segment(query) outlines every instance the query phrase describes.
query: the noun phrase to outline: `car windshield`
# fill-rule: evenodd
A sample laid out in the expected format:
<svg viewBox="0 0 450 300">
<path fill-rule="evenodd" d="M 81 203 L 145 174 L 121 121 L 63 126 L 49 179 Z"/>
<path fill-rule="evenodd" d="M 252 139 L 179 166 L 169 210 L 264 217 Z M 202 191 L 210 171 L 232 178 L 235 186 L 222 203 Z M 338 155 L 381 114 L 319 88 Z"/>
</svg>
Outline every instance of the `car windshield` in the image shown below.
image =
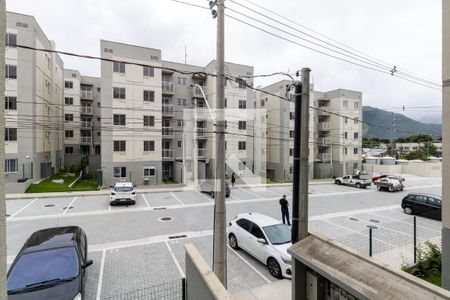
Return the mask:
<svg viewBox="0 0 450 300">
<path fill-rule="evenodd" d="M 78 275 L 78 258 L 77 253 L 74 247 L 65 247 L 28 253 L 21 256 L 14 266 L 9 275 L 7 283 L 8 291 L 19 289 L 41 282 L 55 280 L 55 279 L 62 280 L 74 277 Z"/>
<path fill-rule="evenodd" d="M 132 192 L 133 188 L 134 187 L 115 187 L 115 189 L 113 189 L 117 192 Z"/>
<path fill-rule="evenodd" d="M 275 225 L 263 227 L 263 230 L 271 243 L 271 244 L 275 245 L 289 243 L 291 242 L 291 230 L 286 225 L 282 224 L 279 224 Z"/>
</svg>

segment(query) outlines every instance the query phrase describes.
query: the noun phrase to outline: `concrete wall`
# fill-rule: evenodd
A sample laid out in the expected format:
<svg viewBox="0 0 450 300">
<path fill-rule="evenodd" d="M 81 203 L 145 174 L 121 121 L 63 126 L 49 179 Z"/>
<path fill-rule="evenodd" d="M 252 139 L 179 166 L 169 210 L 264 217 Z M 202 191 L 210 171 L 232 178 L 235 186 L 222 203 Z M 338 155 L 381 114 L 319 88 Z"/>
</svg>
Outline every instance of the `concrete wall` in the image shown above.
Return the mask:
<svg viewBox="0 0 450 300">
<path fill-rule="evenodd" d="M 189 300 L 194 300 L 198 299 L 205 300 L 221 300 L 232 299 L 231 295 L 227 291 L 226 289 L 212 271 L 204 259 L 192 243 L 185 245 L 186 253 L 186 263 L 185 267 L 186 271 L 186 298 Z"/>
<path fill-rule="evenodd" d="M 438 177 L 442 176 L 442 163 L 439 162 L 435 163 L 430 163 L 422 162 L 424 163 L 412 162 L 407 163 L 409 164 L 399 165 L 395 165 L 363 164 L 363 171 L 370 175 L 375 173 L 380 174 L 408 174 L 425 177 Z"/>
</svg>

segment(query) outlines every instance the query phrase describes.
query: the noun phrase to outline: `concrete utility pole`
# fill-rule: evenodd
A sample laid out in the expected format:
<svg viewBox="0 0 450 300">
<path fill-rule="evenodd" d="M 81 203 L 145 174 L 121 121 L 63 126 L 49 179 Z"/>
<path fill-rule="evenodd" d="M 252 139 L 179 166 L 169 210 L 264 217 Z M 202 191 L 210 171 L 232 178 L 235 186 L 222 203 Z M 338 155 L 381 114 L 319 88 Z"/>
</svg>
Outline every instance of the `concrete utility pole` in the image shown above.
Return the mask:
<svg viewBox="0 0 450 300">
<path fill-rule="evenodd" d="M 442 6 L 443 15 L 442 22 L 443 30 L 442 45 L 442 55 L 443 71 L 442 75 L 443 85 L 442 108 L 443 131 L 442 134 L 443 149 L 442 188 L 442 195 L 444 200 L 442 204 L 442 287 L 450 291 L 450 185 L 448 183 L 450 179 L 450 0 L 442 0 Z"/>
<path fill-rule="evenodd" d="M 292 211 L 292 242 L 293 244 L 307 237 L 308 235 L 308 190 L 309 168 L 309 112 L 310 84 L 310 69 L 304 67 L 301 71 L 301 83 L 297 81 L 295 84 L 295 107 L 294 150 L 293 190 Z M 305 266 L 295 259 L 292 262 L 293 271 L 292 280 L 292 299 L 306 299 L 306 271 Z"/>
<path fill-rule="evenodd" d="M 7 299 L 6 284 L 6 276 L 7 272 L 6 257 L 6 207 L 5 199 L 4 178 L 4 163 L 0 163 L 0 275 L 0 299 Z M 4 99 L 5 93 L 5 45 L 6 23 L 6 11 L 5 0 L 0 0 L 0 79 L 0 99 Z M 4 162 L 5 155 L 4 128 L 4 122 L 0 122 L 0 162 Z M 4 105 L 0 109 L 0 120 L 4 120 Z"/>
<path fill-rule="evenodd" d="M 216 95 L 217 98 L 216 107 L 216 173 L 215 190 L 214 223 L 213 238 L 214 242 L 213 247 L 213 271 L 225 287 L 227 286 L 227 254 L 226 219 L 225 192 L 225 133 L 224 110 L 225 106 L 224 95 L 225 82 L 224 71 L 224 0 L 217 0 L 217 74 Z"/>
</svg>

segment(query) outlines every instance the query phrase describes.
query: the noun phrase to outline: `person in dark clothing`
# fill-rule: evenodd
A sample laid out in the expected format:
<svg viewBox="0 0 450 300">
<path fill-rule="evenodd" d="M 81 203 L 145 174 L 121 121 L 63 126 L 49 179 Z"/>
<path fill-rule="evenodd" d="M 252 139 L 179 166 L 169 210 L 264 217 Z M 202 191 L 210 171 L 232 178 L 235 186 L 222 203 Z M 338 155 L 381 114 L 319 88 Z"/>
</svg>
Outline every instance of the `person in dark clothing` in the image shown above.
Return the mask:
<svg viewBox="0 0 450 300">
<path fill-rule="evenodd" d="M 279 200 L 279 203 L 281 207 L 282 218 L 283 224 L 286 224 L 290 226 L 289 211 L 289 207 L 288 209 L 289 204 L 286 198 L 286 195 L 282 195 L 284 196 Z M 286 223 L 285 221 L 286 219 Z"/>
<path fill-rule="evenodd" d="M 236 178 L 235 177 L 235 173 L 232 173 L 231 179 L 232 187 L 234 187 L 235 182 Z"/>
</svg>

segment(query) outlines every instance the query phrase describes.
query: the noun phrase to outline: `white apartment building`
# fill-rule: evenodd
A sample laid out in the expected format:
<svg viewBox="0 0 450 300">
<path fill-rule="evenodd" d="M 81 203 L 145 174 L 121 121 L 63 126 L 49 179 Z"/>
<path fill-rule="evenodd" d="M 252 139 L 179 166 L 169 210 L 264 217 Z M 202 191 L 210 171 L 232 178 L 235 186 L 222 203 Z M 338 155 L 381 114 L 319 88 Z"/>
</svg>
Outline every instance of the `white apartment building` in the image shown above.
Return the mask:
<svg viewBox="0 0 450 300">
<path fill-rule="evenodd" d="M 50 176 L 59 170 L 63 164 L 63 114 L 62 110 L 64 65 L 59 55 L 19 48 L 15 45 L 24 45 L 38 48 L 55 49 L 55 44 L 48 39 L 33 16 L 7 12 L 6 16 L 7 28 L 5 55 L 6 70 L 5 109 L 5 173 L 6 193 L 17 192 L 23 192 L 31 182 Z"/>
<path fill-rule="evenodd" d="M 101 130 L 100 124 L 101 102 L 101 96 L 100 78 L 80 75 L 79 71 L 67 69 L 64 72 L 64 141 L 65 167 L 76 165 L 84 166 L 89 165 L 89 172 L 93 172 L 100 168 Z"/>
<path fill-rule="evenodd" d="M 108 185 L 115 181 L 125 179 L 130 180 L 137 184 L 159 184 L 162 180 L 171 178 L 181 183 L 194 178 L 212 178 L 215 170 L 214 128 L 211 114 L 207 106 L 214 110 L 216 106 L 216 77 L 205 76 L 205 72 L 216 73 L 216 64 L 214 60 L 205 67 L 189 65 L 161 60 L 161 50 L 101 40 L 102 57 L 127 63 L 103 61 L 101 73 L 101 125 L 102 129 L 101 144 L 101 155 L 104 184 Z M 255 94 L 243 84 L 228 82 L 225 93 L 228 133 L 226 137 L 227 165 L 229 172 L 234 172 L 243 176 L 250 176 L 253 166 L 253 137 L 249 137 L 254 130 L 253 121 L 253 114 L 246 113 L 247 109 L 255 107 Z M 249 76 L 253 75 L 253 67 L 227 63 L 227 70 L 235 75 Z M 197 166 L 192 161 L 198 161 Z"/>
<path fill-rule="evenodd" d="M 361 168 L 362 126 L 357 120 L 362 120 L 362 93 L 341 89 L 325 93 L 314 91 L 312 84 L 310 88 L 309 131 L 309 145 L 310 149 L 309 168 L 311 178 L 323 178 L 342 175 L 353 170 Z M 267 111 L 267 178 L 283 181 L 292 180 L 293 162 L 295 107 L 293 91 L 287 93 L 286 87 L 290 85 L 292 81 L 284 80 L 263 88 L 263 90 L 276 96 L 270 95 L 263 93 L 259 94 L 261 105 L 266 107 Z M 292 101 L 283 100 L 275 96 L 287 97 Z M 333 112 L 347 117 L 346 118 L 328 113 Z"/>
</svg>

